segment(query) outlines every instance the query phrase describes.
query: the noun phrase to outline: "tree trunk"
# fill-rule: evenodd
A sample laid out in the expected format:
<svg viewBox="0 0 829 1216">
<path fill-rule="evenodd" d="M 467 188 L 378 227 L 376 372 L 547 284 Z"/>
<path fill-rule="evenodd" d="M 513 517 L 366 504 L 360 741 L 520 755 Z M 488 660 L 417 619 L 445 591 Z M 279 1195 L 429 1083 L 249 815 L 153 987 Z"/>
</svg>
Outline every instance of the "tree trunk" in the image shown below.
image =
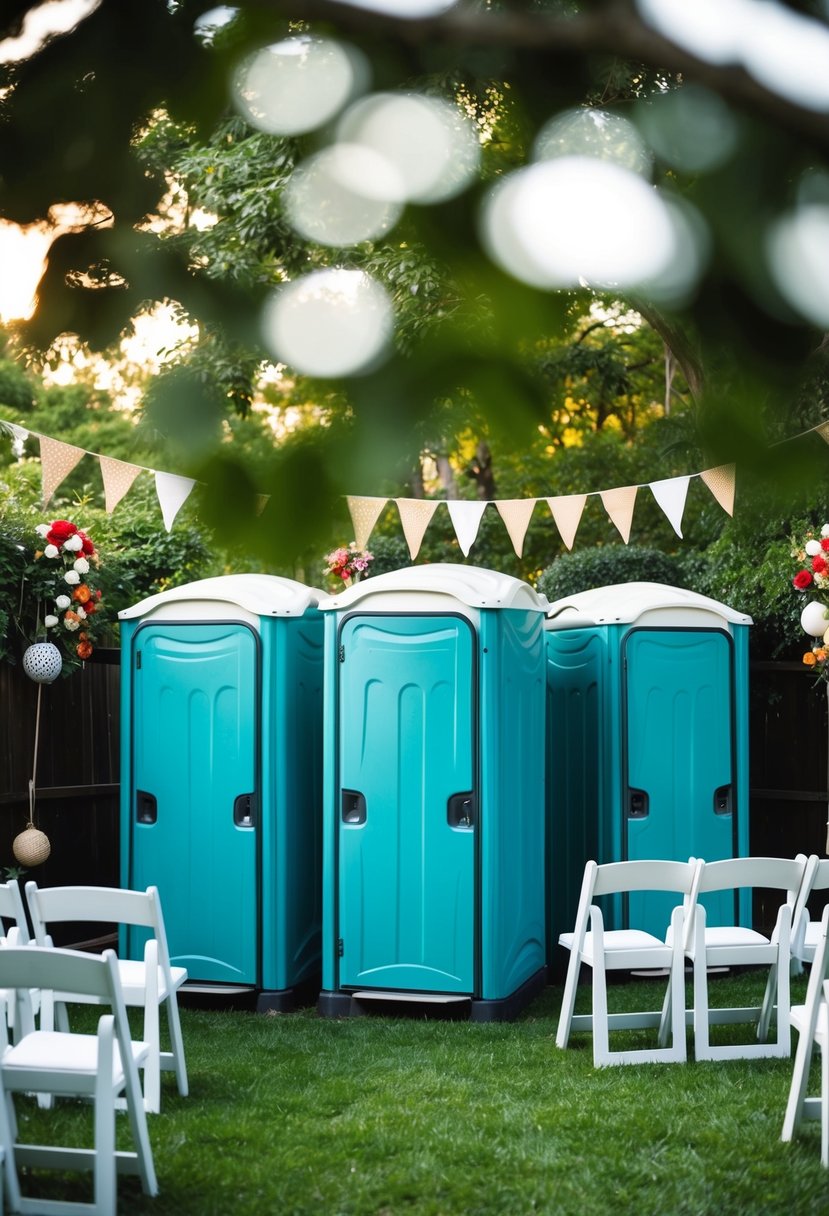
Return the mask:
<svg viewBox="0 0 829 1216">
<path fill-rule="evenodd" d="M 481 500 L 493 500 L 496 496 L 496 485 L 492 465 L 492 454 L 486 441 L 480 440 L 477 445 L 475 456 L 465 470 L 466 475 L 473 479 L 477 486 L 477 497 Z"/>
</svg>

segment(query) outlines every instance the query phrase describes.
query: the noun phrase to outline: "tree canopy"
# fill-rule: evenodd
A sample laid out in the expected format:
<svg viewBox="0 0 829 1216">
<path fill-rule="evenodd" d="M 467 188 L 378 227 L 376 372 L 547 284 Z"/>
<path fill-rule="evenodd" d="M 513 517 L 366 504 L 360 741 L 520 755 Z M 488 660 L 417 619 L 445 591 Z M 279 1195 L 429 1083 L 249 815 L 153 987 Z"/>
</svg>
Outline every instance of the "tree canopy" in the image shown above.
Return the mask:
<svg viewBox="0 0 829 1216">
<path fill-rule="evenodd" d="M 421 5 L 422 17 L 400 16 L 400 6 L 325 0 L 239 0 L 228 22 L 207 36 L 199 22 L 216 7 L 207 0 L 102 0 L 85 19 L 26 59 L 7 63 L 0 109 L 0 217 L 23 224 L 41 221 L 61 203 L 89 204 L 91 220 L 53 242 L 35 315 L 21 333 L 31 350 L 43 350 L 66 330 L 104 349 L 147 302 L 174 300 L 201 328 L 197 346 L 149 394 L 145 408 L 181 471 L 204 481 L 207 517 L 274 560 L 286 561 L 318 541 L 343 493 L 385 493 L 425 448 L 440 459 L 484 438 L 525 457 L 539 494 L 570 487 L 566 446 L 574 430 L 610 430 L 630 443 L 663 378 L 693 410 L 693 443 L 710 464 L 733 460 L 784 487 L 822 476 L 820 445 L 768 447 L 825 417 L 825 329 L 828 322 L 829 104 L 820 87 L 820 57 L 829 41 L 824 5 L 723 1 L 707 30 L 671 28 L 669 5 L 652 0 L 467 2 Z M 476 130 L 481 166 L 452 197 L 410 199 L 363 240 L 328 235 L 342 212 L 329 209 L 314 228 L 301 218 L 314 158 L 344 143 L 335 115 L 309 130 L 262 130 L 238 103 L 240 66 L 262 48 L 305 36 L 347 49 L 368 100 L 390 93 L 448 99 Z M 275 357 L 262 333 L 272 291 L 328 267 L 368 274 L 391 302 L 395 336 L 384 356 L 353 374 L 315 374 L 286 360 L 279 401 L 314 407 L 316 423 L 250 464 L 225 423 L 245 415 L 264 361 Z M 540 247 L 582 212 L 592 217 L 594 243 L 615 255 L 637 235 L 621 221 L 639 201 L 654 221 L 637 239 L 653 253 L 661 223 L 680 241 L 657 278 L 626 278 L 623 259 L 609 275 L 539 271 L 528 231 Z M 590 301 L 597 291 L 644 316 L 648 326 L 635 332 L 589 330 Z M 34 3 L 5 4 L 1 35 L 17 33 Z M 585 155 L 602 164 L 604 173 L 581 179 L 565 176 Z M 586 143 L 567 122 L 588 112 L 601 116 Z M 751 60 L 737 35 L 739 18 L 757 20 Z M 539 213 L 529 208 L 528 182 L 548 190 Z M 527 231 L 508 227 L 516 199 Z M 260 494 L 271 496 L 263 514 L 255 513 Z"/>
</svg>

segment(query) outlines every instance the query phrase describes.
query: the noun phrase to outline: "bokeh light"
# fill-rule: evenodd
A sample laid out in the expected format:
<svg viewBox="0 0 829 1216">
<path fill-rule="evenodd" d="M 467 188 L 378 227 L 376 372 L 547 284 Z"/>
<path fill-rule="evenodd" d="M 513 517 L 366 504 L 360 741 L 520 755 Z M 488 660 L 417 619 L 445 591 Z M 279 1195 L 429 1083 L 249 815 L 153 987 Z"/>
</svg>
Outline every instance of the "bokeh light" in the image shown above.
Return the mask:
<svg viewBox="0 0 829 1216">
<path fill-rule="evenodd" d="M 637 122 L 649 144 L 664 163 L 685 173 L 701 173 L 717 168 L 728 160 L 736 148 L 738 137 L 737 124 L 728 106 L 720 97 L 701 86 L 690 84 L 664 92 L 639 103 L 636 112 Z"/>
<path fill-rule="evenodd" d="M 541 128 L 534 143 L 534 155 L 536 160 L 549 160 L 564 156 L 589 156 L 614 162 L 636 173 L 647 175 L 651 167 L 651 155 L 637 128 L 625 117 L 599 109 L 585 107 L 558 114 Z"/>
<path fill-rule="evenodd" d="M 660 279 L 677 253 L 676 226 L 660 194 L 636 174 L 611 162 L 573 155 L 535 164 L 513 173 L 505 186 L 495 189 L 484 202 L 482 218 L 482 240 L 494 259 L 514 276 L 533 285 L 559 289 L 581 286 L 623 288 Z"/>
<path fill-rule="evenodd" d="M 362 53 L 352 46 L 334 40 L 298 35 L 259 50 L 243 62 L 236 72 L 233 83 L 234 104 L 246 120 L 258 129 L 271 134 L 293 135 L 312 130 L 331 120 L 349 101 L 366 87 L 369 76 L 367 61 Z"/>
<path fill-rule="evenodd" d="M 771 0 L 664 0 L 636 0 L 643 18 L 664 36 L 707 62 L 723 65 L 732 64 L 742 65 L 760 84 L 799 105 L 822 112 L 829 110 L 829 31 L 824 24 Z"/>
<path fill-rule="evenodd" d="M 422 203 L 433 203 L 453 197 L 465 188 L 476 174 L 480 159 L 480 147 L 472 123 L 450 102 L 422 95 L 378 93 L 357 101 L 342 115 L 337 128 L 338 138 L 344 141 L 369 147 L 394 167 L 403 194 L 390 195 L 392 201 L 412 201 Z"/>
<path fill-rule="evenodd" d="M 401 195 L 402 185 L 393 167 L 373 149 L 357 145 L 337 144 L 318 153 L 299 166 L 292 175 L 285 192 L 285 203 L 288 219 L 294 229 L 308 239 L 330 246 L 344 247 L 382 236 L 395 224 L 402 210 L 402 205 L 388 200 Z"/>
<path fill-rule="evenodd" d="M 383 13 L 393 16 L 408 19 L 424 18 L 439 15 L 446 12 L 455 6 L 458 0 L 334 0 L 335 3 L 347 3 L 351 7 L 357 7 L 369 11 Z"/>
<path fill-rule="evenodd" d="M 378 364 L 389 347 L 393 326 L 392 303 L 383 287 L 361 270 L 329 269 L 316 271 L 277 288 L 265 306 L 262 321 L 263 337 L 273 357 L 303 374 L 326 378 L 351 375 L 369 370 Z"/>
<path fill-rule="evenodd" d="M 808 320 L 823 328 L 829 327 L 829 204 L 814 203 L 803 205 L 778 220 L 771 228 L 767 242 L 769 263 L 775 281 L 781 293 L 793 308 Z"/>
</svg>

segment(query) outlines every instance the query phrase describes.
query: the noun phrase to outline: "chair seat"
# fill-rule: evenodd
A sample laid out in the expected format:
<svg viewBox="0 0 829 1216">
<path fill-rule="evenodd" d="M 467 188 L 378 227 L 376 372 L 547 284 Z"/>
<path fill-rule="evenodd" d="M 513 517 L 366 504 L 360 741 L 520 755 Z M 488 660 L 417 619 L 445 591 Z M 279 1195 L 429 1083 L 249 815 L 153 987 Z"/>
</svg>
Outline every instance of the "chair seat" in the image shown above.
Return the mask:
<svg viewBox="0 0 829 1216">
<path fill-rule="evenodd" d="M 659 948 L 666 949 L 665 941 L 645 931 L 635 929 L 605 930 L 604 941 L 606 950 L 637 950 Z M 559 942 L 564 948 L 572 949 L 574 933 L 566 933 L 559 936 Z M 592 932 L 585 933 L 583 953 L 592 956 Z"/>
<path fill-rule="evenodd" d="M 54 1031 L 35 1031 L 25 1036 L 21 1042 L 9 1048 L 2 1057 L 2 1067 L 7 1076 L 13 1075 L 15 1069 L 40 1069 L 55 1073 L 65 1072 L 75 1078 L 79 1072 L 93 1077 L 97 1074 L 98 1042 L 96 1035 L 70 1033 Z M 124 1082 L 118 1043 L 113 1044 L 113 1085 L 117 1087 Z M 147 1055 L 148 1047 L 144 1042 L 132 1041 L 131 1046 L 136 1065 L 140 1064 Z"/>
<path fill-rule="evenodd" d="M 771 944 L 769 938 L 752 929 L 741 926 L 730 925 L 728 926 L 713 926 L 705 928 L 705 941 L 706 947 L 742 947 L 754 945 L 761 946 L 767 946 Z"/>
<path fill-rule="evenodd" d="M 144 1005 L 146 986 L 145 966 L 143 960 L 128 960 L 118 959 L 118 967 L 125 1004 L 130 1007 Z M 187 969 L 179 967 L 171 967 L 172 990 L 177 991 L 187 978 Z M 159 1001 L 165 1000 L 168 995 L 168 988 L 165 982 L 163 970 L 159 967 L 158 982 Z M 64 994 L 55 992 L 55 1000 L 64 1000 Z M 77 1003 L 83 1003 L 82 997 L 74 996 L 73 1001 Z M 90 1003 L 95 1003 L 94 998 L 90 998 Z"/>
</svg>

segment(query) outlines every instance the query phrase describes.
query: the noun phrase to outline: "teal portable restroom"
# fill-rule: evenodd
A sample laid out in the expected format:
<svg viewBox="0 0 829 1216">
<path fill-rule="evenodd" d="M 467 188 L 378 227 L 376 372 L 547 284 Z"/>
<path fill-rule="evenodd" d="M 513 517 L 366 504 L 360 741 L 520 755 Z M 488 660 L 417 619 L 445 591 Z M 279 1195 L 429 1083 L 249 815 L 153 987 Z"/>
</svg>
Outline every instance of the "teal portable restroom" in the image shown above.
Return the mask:
<svg viewBox="0 0 829 1216">
<path fill-rule="evenodd" d="M 318 1008 L 324 1016 L 363 1012 L 367 1002 L 444 1003 L 480 1021 L 511 1018 L 542 986 L 546 977 L 544 823 L 544 615 L 546 604 L 525 582 L 488 570 L 452 564 L 430 564 L 372 577 L 321 603 L 325 619 L 325 710 L 323 834 L 323 987 Z"/>
<path fill-rule="evenodd" d="M 259 1010 L 291 1008 L 301 991 L 319 984 L 321 899 L 320 893 L 323 621 L 317 605 L 322 594 L 290 579 L 258 574 L 241 574 L 193 582 L 155 595 L 120 613 L 122 650 L 121 882 L 134 890 L 156 885 L 160 891 L 172 961 L 188 969 L 190 988 L 254 996 Z M 144 940 L 137 935 L 121 945 L 131 957 L 141 956 Z"/>
<path fill-rule="evenodd" d="M 714 860 L 749 853 L 748 772 L 748 615 L 691 591 L 655 583 L 637 582 L 584 591 L 551 603 L 545 627 L 547 650 L 547 754 L 551 943 L 573 927 L 585 862 L 653 858 L 684 860 L 691 856 Z M 670 918 L 669 897 L 654 893 L 618 897 L 609 914 L 610 927 L 625 927 L 629 922 L 662 935 Z M 706 897 L 709 919 L 733 917 L 736 911 L 723 903 L 730 895 Z M 747 897 L 738 910 L 742 923 L 750 923 Z"/>
</svg>

